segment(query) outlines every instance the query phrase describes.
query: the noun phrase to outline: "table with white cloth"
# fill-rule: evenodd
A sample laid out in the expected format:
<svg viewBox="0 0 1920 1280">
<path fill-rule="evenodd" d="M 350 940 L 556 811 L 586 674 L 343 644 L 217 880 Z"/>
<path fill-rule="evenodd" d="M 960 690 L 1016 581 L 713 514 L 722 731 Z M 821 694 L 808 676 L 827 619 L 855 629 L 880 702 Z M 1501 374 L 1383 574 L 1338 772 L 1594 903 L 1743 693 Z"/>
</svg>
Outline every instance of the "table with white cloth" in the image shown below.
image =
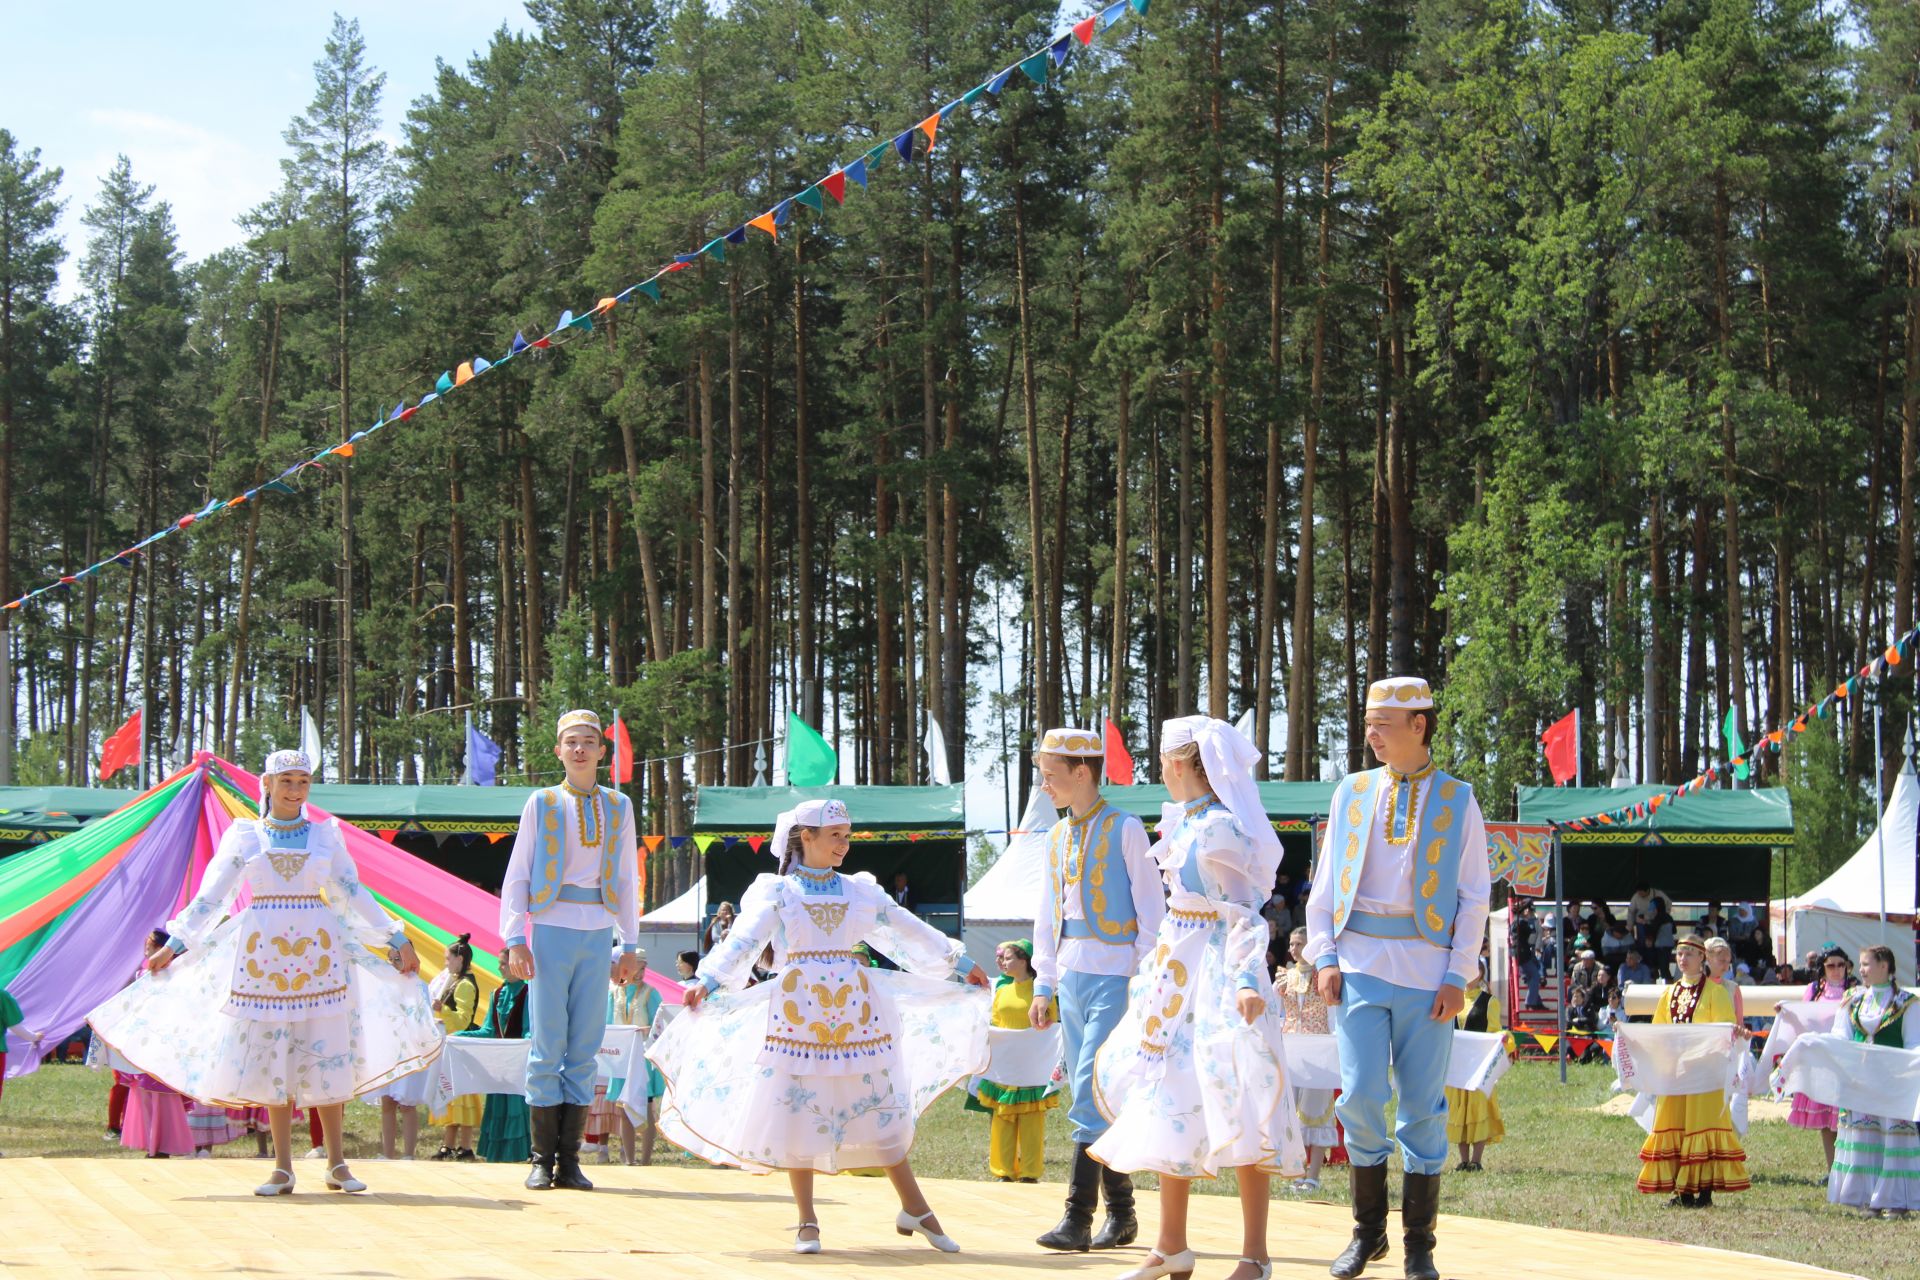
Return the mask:
<svg viewBox="0 0 1920 1280">
<path fill-rule="evenodd" d="M 1447 1087 L 1491 1095 L 1498 1082 L 1510 1066 L 1504 1033 L 1455 1030 L 1446 1080 Z M 1341 1088 L 1339 1050 L 1334 1034 L 1287 1032 L 1283 1036 L 1289 1084 L 1298 1089 L 1332 1090 Z"/>
<path fill-rule="evenodd" d="M 523 1038 L 513 1039 L 449 1036 L 437 1063 L 427 1069 L 434 1074 L 430 1097 L 435 1108 L 442 1109 L 454 1097 L 476 1094 L 524 1095 L 530 1042 Z M 614 1097 L 636 1121 L 645 1119 L 648 1105 L 648 1074 L 644 1060 L 645 1043 L 638 1025 L 608 1025 L 596 1056 L 596 1074 L 602 1080 L 623 1079 L 622 1093 Z"/>
</svg>

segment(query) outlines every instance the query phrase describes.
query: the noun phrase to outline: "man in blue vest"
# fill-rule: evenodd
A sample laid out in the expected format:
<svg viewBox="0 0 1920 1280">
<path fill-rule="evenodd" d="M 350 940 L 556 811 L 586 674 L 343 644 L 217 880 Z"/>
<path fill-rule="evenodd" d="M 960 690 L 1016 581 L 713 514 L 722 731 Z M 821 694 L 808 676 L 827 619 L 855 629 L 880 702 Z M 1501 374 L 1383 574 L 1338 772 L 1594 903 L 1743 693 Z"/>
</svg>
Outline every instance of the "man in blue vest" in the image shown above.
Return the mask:
<svg viewBox="0 0 1920 1280">
<path fill-rule="evenodd" d="M 1068 1116 L 1076 1146 L 1065 1214 L 1055 1227 L 1036 1241 L 1046 1248 L 1071 1251 L 1113 1248 L 1133 1243 L 1138 1231 L 1131 1178 L 1098 1165 L 1087 1150 L 1109 1127 L 1094 1101 L 1093 1076 L 1096 1055 L 1128 1006 L 1128 981 L 1151 946 L 1165 909 L 1165 891 L 1141 820 L 1107 805 L 1100 792 L 1104 745 L 1100 734 L 1085 728 L 1046 730 L 1035 757 L 1042 788 L 1063 814 L 1048 833 L 1046 869 L 1034 936 L 1035 989 L 1029 1020 L 1039 1030 L 1060 1019 L 1072 1098 Z M 1104 1190 L 1108 1214 L 1097 1236 L 1092 1231 L 1092 1218 Z"/>
<path fill-rule="evenodd" d="M 1395 1130 L 1405 1170 L 1402 1197 L 1404 1275 L 1410 1280 L 1440 1280 L 1433 1259 L 1440 1176 L 1448 1158 L 1445 1087 L 1454 1027 L 1477 966 L 1488 910 L 1490 876 L 1483 819 L 1470 786 L 1435 770 L 1429 751 L 1435 725 L 1434 701 L 1426 680 L 1397 676 L 1371 685 L 1365 717 L 1367 743 L 1384 767 L 1348 776 L 1336 789 L 1307 907 L 1309 940 L 1304 957 L 1316 967 L 1318 990 L 1328 1006 L 1340 1053 L 1342 1092 L 1338 1107 L 1350 1160 L 1355 1225 L 1352 1242 L 1329 1269 L 1334 1277 L 1350 1280 L 1386 1253 L 1389 1063 L 1398 1100 Z"/>
<path fill-rule="evenodd" d="M 525 1185 L 530 1189 L 592 1189 L 579 1167 L 579 1151 L 593 1094 L 597 1055 L 605 1028 L 606 979 L 623 986 L 639 977 L 636 832 L 630 802 L 619 791 L 598 785 L 598 771 L 607 751 L 599 719 L 593 711 L 572 710 L 559 717 L 555 752 L 566 772 L 561 787 L 537 790 L 524 807 L 501 893 L 500 929 L 509 976 L 529 983 L 530 1046 L 526 1082 L 533 1164 Z M 608 954 L 616 931 L 622 952 L 609 971 Z"/>
</svg>

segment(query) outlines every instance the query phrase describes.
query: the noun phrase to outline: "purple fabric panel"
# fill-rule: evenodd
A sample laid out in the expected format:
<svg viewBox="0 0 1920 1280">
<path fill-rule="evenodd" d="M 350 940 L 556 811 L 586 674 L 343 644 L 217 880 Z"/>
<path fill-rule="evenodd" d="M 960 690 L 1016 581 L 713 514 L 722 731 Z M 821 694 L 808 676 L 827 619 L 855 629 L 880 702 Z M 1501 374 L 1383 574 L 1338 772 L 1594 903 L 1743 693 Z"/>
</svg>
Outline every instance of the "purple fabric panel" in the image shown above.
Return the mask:
<svg viewBox="0 0 1920 1280">
<path fill-rule="evenodd" d="M 169 920 L 194 851 L 204 780 L 198 776 L 187 783 L 147 827 L 119 864 L 79 903 L 62 929 L 44 944 L 8 987 L 21 1007 L 26 1025 L 45 1034 L 41 1045 L 23 1044 L 18 1037 L 9 1037 L 6 1075 L 9 1079 L 35 1071 L 45 1052 L 83 1025 L 90 1011 L 125 986 L 145 955 L 145 933 Z"/>
</svg>

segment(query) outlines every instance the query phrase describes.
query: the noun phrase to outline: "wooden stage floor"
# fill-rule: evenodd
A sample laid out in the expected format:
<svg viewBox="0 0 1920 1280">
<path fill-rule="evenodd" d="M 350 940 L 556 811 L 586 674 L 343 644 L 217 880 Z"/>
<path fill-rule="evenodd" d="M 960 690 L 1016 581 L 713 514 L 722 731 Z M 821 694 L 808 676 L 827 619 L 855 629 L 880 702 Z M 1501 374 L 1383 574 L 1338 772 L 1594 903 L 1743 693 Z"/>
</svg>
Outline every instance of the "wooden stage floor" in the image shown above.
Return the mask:
<svg viewBox="0 0 1920 1280">
<path fill-rule="evenodd" d="M 868 1274 L 916 1265 L 949 1280 L 1034 1280 L 1037 1274 L 1107 1280 L 1138 1264 L 1143 1248 L 1092 1255 L 1047 1254 L 1030 1242 L 1057 1215 L 1060 1187 L 928 1180 L 927 1195 L 964 1251 L 950 1256 L 895 1234 L 895 1204 L 884 1178 L 823 1178 L 817 1199 L 827 1251 L 805 1258 L 787 1251 L 794 1214 L 783 1180 L 708 1169 L 589 1167 L 595 1193 L 527 1193 L 516 1169 L 470 1164 L 360 1162 L 355 1169 L 374 1189 L 358 1197 L 324 1191 L 320 1161 L 298 1161 L 299 1190 L 291 1197 L 264 1201 L 249 1194 L 268 1166 L 252 1160 L 0 1159 L 0 1276 L 180 1280 L 226 1275 L 411 1280 L 628 1280 L 690 1280 Z M 1674 1276 L 1700 1280 L 1803 1280 L 1840 1274 L 1734 1253 L 1442 1215 L 1439 1258 L 1448 1280 L 1510 1280 L 1514 1277 Z M 1272 1223 L 1276 1278 L 1320 1278 L 1348 1235 L 1348 1212 L 1341 1206 L 1275 1200 Z M 1236 1200 L 1196 1195 L 1192 1236 L 1204 1252 L 1194 1280 L 1220 1280 L 1232 1267 L 1239 1234 Z M 1399 1277 L 1397 1226 L 1393 1250 L 1370 1274 Z M 1150 1229 L 1155 1207 L 1149 1194 L 1142 1205 Z"/>
</svg>

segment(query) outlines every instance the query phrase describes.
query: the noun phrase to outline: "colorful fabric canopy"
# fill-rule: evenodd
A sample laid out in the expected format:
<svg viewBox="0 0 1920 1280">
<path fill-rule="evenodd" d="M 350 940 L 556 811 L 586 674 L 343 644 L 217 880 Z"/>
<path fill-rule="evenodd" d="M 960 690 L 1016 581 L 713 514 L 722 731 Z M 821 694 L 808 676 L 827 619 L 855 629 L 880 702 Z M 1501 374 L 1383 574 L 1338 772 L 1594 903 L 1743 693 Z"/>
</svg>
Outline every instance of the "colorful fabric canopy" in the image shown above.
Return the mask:
<svg viewBox="0 0 1920 1280">
<path fill-rule="evenodd" d="M 235 819 L 255 816 L 260 786 L 256 776 L 206 752 L 192 763 L 107 817 L 89 823 L 71 836 L 0 861 L 0 983 L 20 1004 L 25 1020 L 8 1038 L 7 1075 L 16 1077 L 36 1069 L 44 1053 L 83 1025 L 88 1012 L 127 983 L 144 957 L 147 933 L 166 922 L 194 892 L 224 832 Z M 343 820 L 342 833 L 362 881 L 386 909 L 403 923 L 428 978 L 444 968 L 446 948 L 460 933 L 470 933 L 483 1000 L 500 984 L 499 899 Z M 677 1000 L 681 985 L 650 970 L 647 982 Z M 40 1045 L 27 1042 L 22 1031 L 44 1032 Z M 332 816 L 311 804 L 316 817 Z"/>
</svg>

